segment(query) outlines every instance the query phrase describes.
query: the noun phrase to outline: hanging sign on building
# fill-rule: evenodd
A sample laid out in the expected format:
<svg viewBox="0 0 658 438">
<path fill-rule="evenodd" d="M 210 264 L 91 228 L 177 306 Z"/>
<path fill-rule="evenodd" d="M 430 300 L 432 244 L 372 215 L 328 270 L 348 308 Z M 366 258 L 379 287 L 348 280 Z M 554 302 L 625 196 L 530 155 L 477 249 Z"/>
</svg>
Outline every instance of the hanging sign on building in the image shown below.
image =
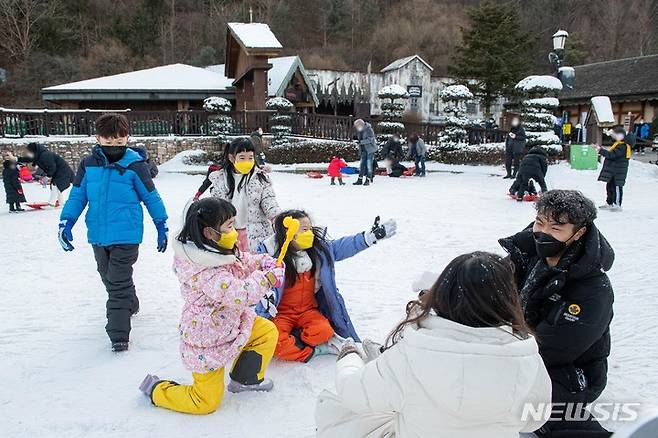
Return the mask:
<svg viewBox="0 0 658 438">
<path fill-rule="evenodd" d="M 407 87 L 407 91 L 410 97 L 413 98 L 418 98 L 422 97 L 422 86 L 416 85 L 408 85 Z"/>
</svg>

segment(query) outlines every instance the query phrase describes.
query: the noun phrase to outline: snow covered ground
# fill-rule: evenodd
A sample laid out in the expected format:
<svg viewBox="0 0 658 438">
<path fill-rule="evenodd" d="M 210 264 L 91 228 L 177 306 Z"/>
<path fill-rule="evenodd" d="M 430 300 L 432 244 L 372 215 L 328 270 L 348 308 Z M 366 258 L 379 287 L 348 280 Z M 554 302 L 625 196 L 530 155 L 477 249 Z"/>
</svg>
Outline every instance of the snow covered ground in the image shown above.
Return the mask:
<svg viewBox="0 0 658 438">
<path fill-rule="evenodd" d="M 275 390 L 267 394 L 228 394 L 218 413 L 203 417 L 188 416 L 155 408 L 136 388 L 147 372 L 186 383 L 191 379 L 179 360 L 177 326 L 182 302 L 176 280 L 170 269 L 173 253 L 158 254 L 155 249 L 155 228 L 148 222 L 135 276 L 142 312 L 134 319 L 131 350 L 123 354 L 111 354 L 105 331 L 105 292 L 97 274 L 83 219 L 74 228 L 76 251 L 64 254 L 55 238 L 59 211 L 33 211 L 10 216 L 4 208 L 0 212 L 0 281 L 0 377 L 0 437 L 148 437 L 217 436 L 228 437 L 310 437 L 314 435 L 314 401 L 321 389 L 333 386 L 334 357 L 323 357 L 308 364 L 273 363 L 268 373 L 275 381 Z M 303 207 L 312 213 L 317 223 L 328 224 L 333 237 L 365 230 L 377 214 L 399 220 L 399 236 L 338 265 L 338 282 L 361 336 L 382 339 L 402 315 L 405 303 L 412 298 L 410 283 L 424 270 L 440 271 L 455 255 L 477 249 L 501 252 L 496 240 L 520 230 L 534 219 L 532 205 L 513 202 L 505 195 L 509 182 L 491 174 L 503 174 L 500 168 L 432 165 L 436 172 L 423 179 L 377 178 L 372 187 L 330 187 L 328 179 L 312 180 L 300 175 L 276 172 L 272 177 L 282 207 Z M 616 293 L 613 345 L 608 388 L 602 397 L 607 401 L 640 402 L 647 407 L 658 407 L 658 302 L 653 264 L 658 258 L 656 190 L 658 167 L 632 161 L 623 214 L 601 212 L 597 224 L 616 250 L 617 258 L 611 276 Z M 164 172 L 155 180 L 170 213 L 170 229 L 176 230 L 184 203 L 194 194 L 203 177 Z M 571 171 L 565 163 L 550 167 L 548 182 L 552 188 L 578 188 L 601 204 L 605 185 L 597 182 L 595 171 Z M 24 185 L 29 200 L 47 200 L 47 192 L 36 185 Z"/>
</svg>

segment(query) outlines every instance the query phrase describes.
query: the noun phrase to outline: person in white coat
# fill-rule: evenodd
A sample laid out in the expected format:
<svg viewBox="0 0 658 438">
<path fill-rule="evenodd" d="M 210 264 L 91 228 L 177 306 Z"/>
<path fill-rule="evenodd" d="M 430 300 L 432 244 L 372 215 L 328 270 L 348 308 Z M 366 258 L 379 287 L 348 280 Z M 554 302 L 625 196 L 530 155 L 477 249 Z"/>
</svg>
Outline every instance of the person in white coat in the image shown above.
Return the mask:
<svg viewBox="0 0 658 438">
<path fill-rule="evenodd" d="M 531 432 L 541 427 L 544 421 L 526 413 L 547 406 L 551 400 L 551 382 L 539 353 L 537 344 L 523 318 L 511 265 L 498 255 L 482 252 L 460 255 L 452 261 L 429 289 L 416 300 L 407 304 L 407 318 L 390 334 L 385 347 L 373 348 L 374 343 L 365 340 L 362 352 L 352 343 L 345 343 L 337 362 L 336 393 L 324 391 L 320 394 L 316 409 L 317 436 L 336 438 L 379 437 L 518 438 L 520 432 Z"/>
</svg>

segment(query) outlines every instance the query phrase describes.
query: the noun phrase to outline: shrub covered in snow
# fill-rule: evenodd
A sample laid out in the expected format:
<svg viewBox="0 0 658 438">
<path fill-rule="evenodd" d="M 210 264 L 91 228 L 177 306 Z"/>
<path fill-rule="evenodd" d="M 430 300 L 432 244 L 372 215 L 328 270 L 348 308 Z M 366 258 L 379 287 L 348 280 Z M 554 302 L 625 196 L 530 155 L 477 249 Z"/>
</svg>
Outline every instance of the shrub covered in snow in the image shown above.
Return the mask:
<svg viewBox="0 0 658 438">
<path fill-rule="evenodd" d="M 203 109 L 209 113 L 208 120 L 208 125 L 209 135 L 217 136 L 222 139 L 231 133 L 232 129 L 233 121 L 229 114 L 231 110 L 231 103 L 227 99 L 217 96 L 210 96 L 204 100 Z"/>
<path fill-rule="evenodd" d="M 317 139 L 296 138 L 292 137 L 285 144 L 273 145 L 268 149 L 267 154 L 268 161 L 275 164 L 318 163 L 325 163 L 331 161 L 332 156 L 339 156 L 347 161 L 355 161 L 359 159 L 359 149 L 355 146 L 353 142 Z"/>
<path fill-rule="evenodd" d="M 444 129 L 439 135 L 439 147 L 443 149 L 452 150 L 460 148 L 467 144 L 467 132 L 465 128 L 469 125 L 470 121 L 465 115 L 465 107 L 466 103 L 473 99 L 473 95 L 465 85 L 449 85 L 438 94 L 444 103 L 445 102 L 444 110 L 448 115 Z"/>
<path fill-rule="evenodd" d="M 394 134 L 402 135 L 405 129 L 404 124 L 400 123 L 405 106 L 403 102 L 395 102 L 396 99 L 407 99 L 409 96 L 406 90 L 402 87 L 395 84 L 383 87 L 378 93 L 379 99 L 390 99 L 390 101 L 381 103 L 382 114 L 384 121 L 379 123 L 379 133 L 378 140 L 382 143 L 389 139 Z"/>
<path fill-rule="evenodd" d="M 554 133 L 553 128 L 555 119 L 553 113 L 559 105 L 559 101 L 556 96 L 562 90 L 562 84 L 558 78 L 551 76 L 528 76 L 519 82 L 516 86 L 517 90 L 527 97 L 522 103 L 522 112 L 521 117 L 523 121 L 526 132 L 528 146 L 531 147 L 537 145 L 547 146 L 552 145 L 560 145 L 560 138 Z"/>
<path fill-rule="evenodd" d="M 289 113 L 294 109 L 294 105 L 287 99 L 280 97 L 274 97 L 266 100 L 266 108 L 269 110 L 273 110 L 277 111 L 277 114 L 271 117 L 270 121 L 273 125 L 270 129 L 273 135 L 272 146 L 281 146 L 289 143 L 288 137 L 292 132 L 291 123 L 292 119 Z"/>
</svg>

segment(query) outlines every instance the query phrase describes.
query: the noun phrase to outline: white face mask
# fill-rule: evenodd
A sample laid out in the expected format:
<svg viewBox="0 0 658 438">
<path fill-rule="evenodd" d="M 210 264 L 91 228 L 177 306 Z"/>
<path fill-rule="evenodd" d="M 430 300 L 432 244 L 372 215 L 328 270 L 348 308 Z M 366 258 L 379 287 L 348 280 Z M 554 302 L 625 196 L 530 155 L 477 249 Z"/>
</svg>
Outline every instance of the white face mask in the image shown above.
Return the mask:
<svg viewBox="0 0 658 438">
<path fill-rule="evenodd" d="M 614 136 L 614 138 L 618 141 L 623 141 L 625 137 L 625 135 L 621 133 L 616 133 Z"/>
</svg>

